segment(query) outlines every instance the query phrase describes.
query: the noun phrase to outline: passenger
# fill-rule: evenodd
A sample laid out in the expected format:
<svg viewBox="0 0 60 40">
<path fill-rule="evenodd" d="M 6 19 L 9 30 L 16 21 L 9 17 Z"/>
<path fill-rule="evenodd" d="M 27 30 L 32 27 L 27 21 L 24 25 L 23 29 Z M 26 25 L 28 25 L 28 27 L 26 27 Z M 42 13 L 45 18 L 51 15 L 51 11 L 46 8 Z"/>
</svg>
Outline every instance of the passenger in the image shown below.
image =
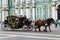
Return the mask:
<svg viewBox="0 0 60 40">
<path fill-rule="evenodd" d="M 26 15 L 24 15 L 24 19 L 27 19 Z"/>
<path fill-rule="evenodd" d="M 23 15 L 19 15 L 20 19 L 22 16 Z"/>
</svg>

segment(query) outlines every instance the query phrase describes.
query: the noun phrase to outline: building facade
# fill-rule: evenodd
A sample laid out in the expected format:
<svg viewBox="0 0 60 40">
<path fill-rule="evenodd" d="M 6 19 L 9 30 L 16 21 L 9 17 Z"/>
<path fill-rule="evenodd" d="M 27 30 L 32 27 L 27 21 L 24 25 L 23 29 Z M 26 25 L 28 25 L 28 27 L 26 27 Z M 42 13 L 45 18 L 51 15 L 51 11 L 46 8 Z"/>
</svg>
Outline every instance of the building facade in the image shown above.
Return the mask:
<svg viewBox="0 0 60 40">
<path fill-rule="evenodd" d="M 16 16 L 22 15 L 26 15 L 28 19 L 34 20 L 35 21 L 39 19 L 44 20 L 51 17 L 55 19 L 53 20 L 57 20 L 58 18 L 58 10 L 57 12 L 58 8 L 59 4 L 60 5 L 59 1 L 60 2 L 59 0 L 58 1 L 56 0 L 0 0 L 0 20 L 4 21 L 4 18 L 5 20 L 7 16 L 14 15 L 18 15 Z M 59 14 L 60 14 L 60 13 L 59 12 Z"/>
</svg>

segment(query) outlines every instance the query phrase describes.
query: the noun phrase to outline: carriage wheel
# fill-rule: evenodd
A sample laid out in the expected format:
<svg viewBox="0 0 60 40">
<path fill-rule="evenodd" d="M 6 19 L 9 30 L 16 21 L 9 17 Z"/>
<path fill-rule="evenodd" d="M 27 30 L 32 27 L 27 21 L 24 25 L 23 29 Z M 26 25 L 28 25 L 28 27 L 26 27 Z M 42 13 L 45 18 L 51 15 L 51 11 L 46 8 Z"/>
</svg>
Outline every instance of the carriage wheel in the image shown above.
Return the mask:
<svg viewBox="0 0 60 40">
<path fill-rule="evenodd" d="M 25 30 L 28 31 L 32 31 L 33 29 L 33 27 L 32 26 L 28 26 L 24 25 L 22 29 L 25 31 Z"/>
<path fill-rule="evenodd" d="M 1 26 L 2 30 L 7 31 L 7 30 L 11 30 L 11 28 L 6 24 L 2 23 Z"/>
<path fill-rule="evenodd" d="M 32 31 L 33 29 L 34 28 L 30 25 L 28 28 L 29 31 Z"/>
<path fill-rule="evenodd" d="M 25 24 L 22 28 L 23 31 L 27 30 L 27 26 Z"/>
</svg>

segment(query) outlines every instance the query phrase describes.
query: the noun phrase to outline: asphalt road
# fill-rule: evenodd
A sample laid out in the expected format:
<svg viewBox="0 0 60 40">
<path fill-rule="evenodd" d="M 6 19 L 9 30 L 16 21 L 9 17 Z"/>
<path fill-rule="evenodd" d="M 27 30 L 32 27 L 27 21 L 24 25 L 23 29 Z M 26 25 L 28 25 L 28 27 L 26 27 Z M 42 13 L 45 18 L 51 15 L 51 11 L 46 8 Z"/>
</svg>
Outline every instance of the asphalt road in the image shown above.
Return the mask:
<svg viewBox="0 0 60 40">
<path fill-rule="evenodd" d="M 60 40 L 60 27 L 56 28 L 53 30 L 53 27 L 52 30 L 54 31 L 50 32 L 40 32 L 28 31 L 30 32 L 26 31 L 19 30 L 9 31 L 2 31 L 1 28 L 1 24 L 0 27 L 0 40 Z"/>
</svg>

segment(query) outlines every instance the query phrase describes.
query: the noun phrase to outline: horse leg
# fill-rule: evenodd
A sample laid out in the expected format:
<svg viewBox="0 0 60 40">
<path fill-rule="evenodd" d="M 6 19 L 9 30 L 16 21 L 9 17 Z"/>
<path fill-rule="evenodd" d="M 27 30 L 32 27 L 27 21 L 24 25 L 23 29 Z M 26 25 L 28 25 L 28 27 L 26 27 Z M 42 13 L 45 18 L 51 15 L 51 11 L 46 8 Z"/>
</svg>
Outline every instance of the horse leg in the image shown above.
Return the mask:
<svg viewBox="0 0 60 40">
<path fill-rule="evenodd" d="M 51 32 L 50 25 L 49 27 L 49 31 Z"/>
<path fill-rule="evenodd" d="M 34 28 L 35 31 L 38 31 L 35 29 L 37 29 L 36 25 Z"/>
<path fill-rule="evenodd" d="M 47 32 L 47 26 L 44 27 L 46 28 L 42 31 Z"/>
<path fill-rule="evenodd" d="M 41 28 L 40 30 L 41 26 L 38 26 L 39 31 L 41 32 Z"/>
<path fill-rule="evenodd" d="M 36 32 L 36 27 L 35 30 Z"/>
</svg>

